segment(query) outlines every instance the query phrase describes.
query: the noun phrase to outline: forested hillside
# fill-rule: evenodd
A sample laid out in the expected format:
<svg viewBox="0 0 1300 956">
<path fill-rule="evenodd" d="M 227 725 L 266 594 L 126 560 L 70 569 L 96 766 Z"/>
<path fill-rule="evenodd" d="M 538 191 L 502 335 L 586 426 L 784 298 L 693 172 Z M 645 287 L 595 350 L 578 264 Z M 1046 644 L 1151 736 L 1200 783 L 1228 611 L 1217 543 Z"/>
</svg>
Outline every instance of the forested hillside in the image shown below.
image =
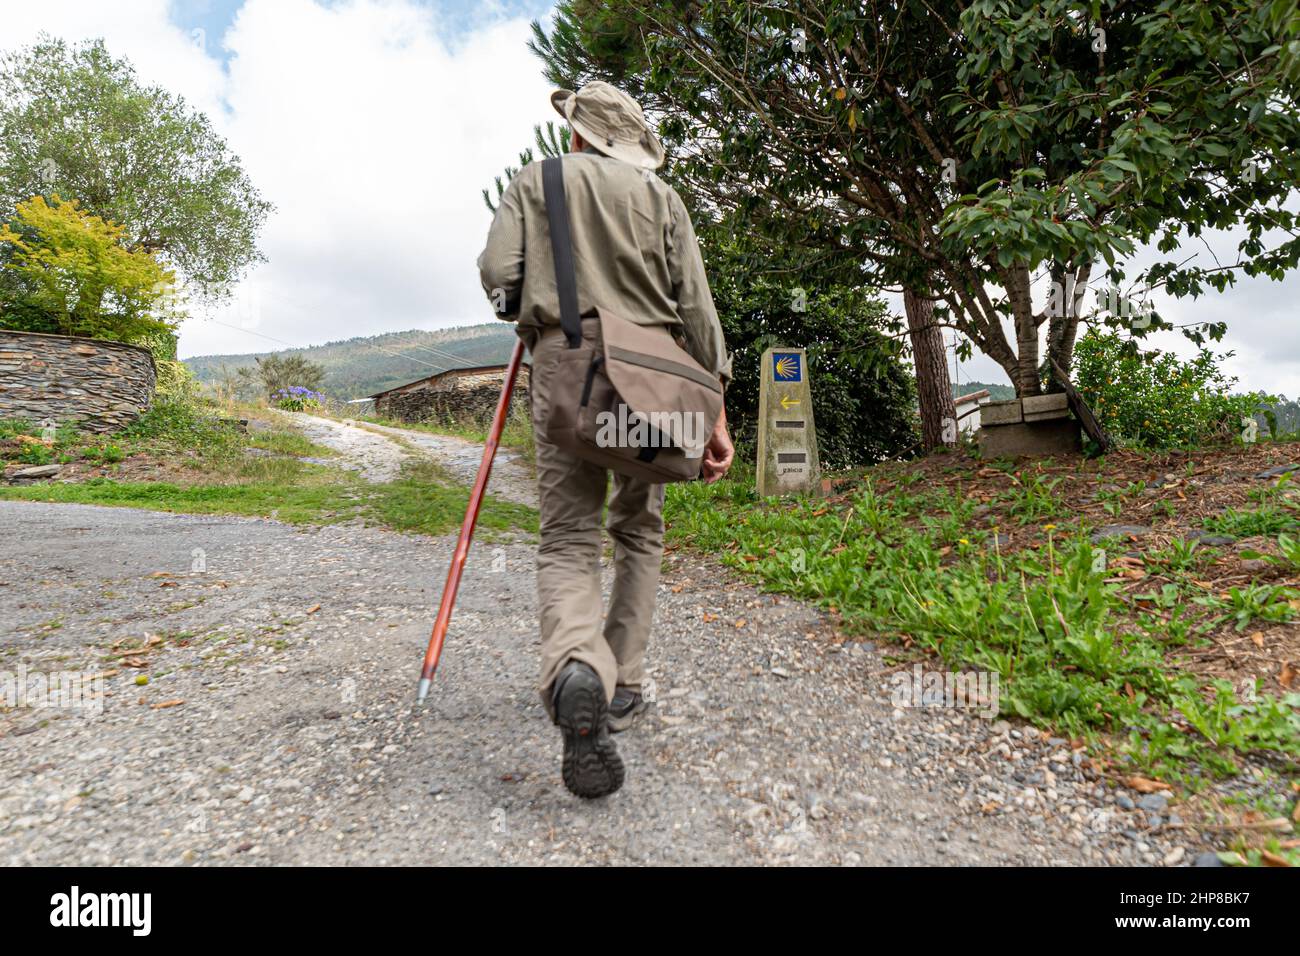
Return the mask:
<svg viewBox="0 0 1300 956">
<path fill-rule="evenodd" d="M 277 352 L 198 356 L 184 361 L 204 384 L 214 384 L 240 367 L 253 365 L 255 360 L 271 354 L 301 356 L 326 368 L 323 390 L 332 397 L 346 400 L 376 393 L 452 367 L 507 362 L 515 340 L 513 326 L 498 322 L 431 331 L 414 330 L 364 337 Z"/>
<path fill-rule="evenodd" d="M 974 393 L 986 388 L 990 393 L 990 399 L 994 401 L 1010 400 L 1016 397 L 1014 387 L 1008 384 L 996 384 L 970 381 L 970 382 L 953 383 L 952 388 L 954 398 Z"/>
</svg>

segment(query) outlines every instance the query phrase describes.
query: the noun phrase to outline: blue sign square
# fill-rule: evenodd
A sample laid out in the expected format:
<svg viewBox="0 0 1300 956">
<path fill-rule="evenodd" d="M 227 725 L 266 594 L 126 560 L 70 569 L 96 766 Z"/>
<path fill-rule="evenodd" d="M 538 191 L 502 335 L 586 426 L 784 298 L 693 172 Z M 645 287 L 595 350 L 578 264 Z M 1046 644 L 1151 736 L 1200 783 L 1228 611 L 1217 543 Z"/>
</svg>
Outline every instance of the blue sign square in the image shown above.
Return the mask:
<svg viewBox="0 0 1300 956">
<path fill-rule="evenodd" d="M 773 352 L 773 370 L 774 380 L 778 382 L 802 382 L 802 356 L 798 353 Z"/>
</svg>

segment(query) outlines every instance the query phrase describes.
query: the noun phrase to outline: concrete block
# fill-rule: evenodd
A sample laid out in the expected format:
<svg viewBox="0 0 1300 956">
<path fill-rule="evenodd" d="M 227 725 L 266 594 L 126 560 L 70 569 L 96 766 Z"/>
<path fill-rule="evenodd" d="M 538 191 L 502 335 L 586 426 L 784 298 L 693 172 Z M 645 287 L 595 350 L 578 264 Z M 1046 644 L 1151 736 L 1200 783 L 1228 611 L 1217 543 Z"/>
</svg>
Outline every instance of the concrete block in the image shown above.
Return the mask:
<svg viewBox="0 0 1300 956">
<path fill-rule="evenodd" d="M 1021 399 L 1023 408 L 1026 413 L 1037 413 L 1052 410 L 1068 408 L 1068 399 L 1066 394 L 1062 392 L 1035 396 L 1029 396 Z"/>
<path fill-rule="evenodd" d="M 1023 412 L 1023 418 L 1025 422 L 1050 420 L 1064 418 L 1069 416 L 1068 398 L 1063 392 L 1054 394 L 1026 397 L 1021 400 Z"/>
<path fill-rule="evenodd" d="M 1009 401 L 990 402 L 981 406 L 980 413 L 980 421 L 982 425 L 998 425 L 1019 423 L 1023 421 L 1023 413 L 1021 400 L 1014 399 Z"/>
<path fill-rule="evenodd" d="M 994 458 L 1023 456 L 1040 457 L 1075 454 L 1081 451 L 1080 427 L 1073 418 L 1066 418 L 1028 423 L 982 427 L 978 437 L 981 458 Z"/>
</svg>

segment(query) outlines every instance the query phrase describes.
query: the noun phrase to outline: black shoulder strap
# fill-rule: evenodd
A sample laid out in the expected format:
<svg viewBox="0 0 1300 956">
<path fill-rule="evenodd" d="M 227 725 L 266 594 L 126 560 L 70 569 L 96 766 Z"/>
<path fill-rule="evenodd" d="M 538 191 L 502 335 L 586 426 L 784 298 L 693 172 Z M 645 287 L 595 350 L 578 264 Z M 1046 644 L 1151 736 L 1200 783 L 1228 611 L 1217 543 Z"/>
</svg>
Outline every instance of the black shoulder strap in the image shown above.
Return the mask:
<svg viewBox="0 0 1300 956">
<path fill-rule="evenodd" d="M 577 348 L 581 343 L 581 322 L 579 317 L 575 270 L 569 222 L 563 181 L 562 160 L 558 157 L 545 159 L 542 164 L 544 195 L 554 259 L 562 328 L 570 348 Z"/>
</svg>

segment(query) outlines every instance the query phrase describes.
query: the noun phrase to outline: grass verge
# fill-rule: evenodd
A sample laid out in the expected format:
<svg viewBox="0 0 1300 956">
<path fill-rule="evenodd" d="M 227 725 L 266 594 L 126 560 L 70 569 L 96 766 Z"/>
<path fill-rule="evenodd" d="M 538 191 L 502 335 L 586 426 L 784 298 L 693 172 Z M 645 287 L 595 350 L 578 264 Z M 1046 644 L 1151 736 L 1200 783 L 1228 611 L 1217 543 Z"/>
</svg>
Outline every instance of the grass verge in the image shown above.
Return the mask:
<svg viewBox="0 0 1300 956">
<path fill-rule="evenodd" d="M 1079 480 L 1077 463 L 1063 466 L 1075 477 L 962 462 L 947 468 L 946 482 L 929 482 L 903 465 L 873 470 L 845 483 L 830 497 L 763 499 L 756 494 L 751 472 L 711 486 L 695 483 L 670 486 L 667 509 L 669 543 L 713 553 L 761 587 L 816 603 L 834 615 L 843 632 L 881 639 L 896 648 L 886 655 L 896 664 L 930 656 L 947 668 L 997 674 L 1002 711 L 1062 734 L 1090 739 L 1115 777 L 1173 782 L 1195 792 L 1239 773 L 1267 781 L 1270 795 L 1250 811 L 1290 818 L 1300 755 L 1300 701 L 1288 663 L 1265 681 L 1236 684 L 1202 665 L 1209 652 L 1250 639 L 1267 648 L 1273 627 L 1293 631 L 1300 612 L 1300 548 L 1285 540 L 1267 569 L 1236 585 L 1239 559 L 1185 537 L 1154 536 L 1148 541 L 1092 538 L 1097 528 L 1131 513 L 1105 507 L 1114 500 L 1113 478 L 1103 470 Z M 1251 494 L 1267 520 L 1233 517 L 1234 526 L 1253 532 L 1292 526 L 1298 509 L 1285 480 Z M 1154 525 L 1168 516 L 1155 495 L 1133 502 Z M 1131 498 L 1141 492 L 1131 484 L 1114 486 Z M 1193 520 L 1212 527 L 1217 523 L 1198 514 Z"/>
</svg>

